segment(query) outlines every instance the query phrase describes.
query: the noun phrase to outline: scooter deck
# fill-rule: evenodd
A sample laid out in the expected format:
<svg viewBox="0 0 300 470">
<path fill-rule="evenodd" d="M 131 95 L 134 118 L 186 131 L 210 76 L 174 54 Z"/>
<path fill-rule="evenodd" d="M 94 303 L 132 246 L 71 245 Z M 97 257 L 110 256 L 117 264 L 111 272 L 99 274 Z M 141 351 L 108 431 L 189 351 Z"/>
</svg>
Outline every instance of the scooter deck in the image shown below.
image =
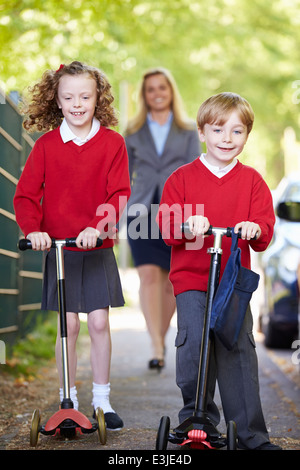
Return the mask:
<svg viewBox="0 0 300 470">
<path fill-rule="evenodd" d="M 92 430 L 93 428 L 92 424 L 86 416 L 80 412 L 74 409 L 59 409 L 54 415 L 50 417 L 44 428 L 45 432 L 50 433 L 56 429 L 61 425 L 62 425 L 64 421 L 69 420 L 74 421 L 75 426 L 81 428 L 81 429 Z"/>
</svg>

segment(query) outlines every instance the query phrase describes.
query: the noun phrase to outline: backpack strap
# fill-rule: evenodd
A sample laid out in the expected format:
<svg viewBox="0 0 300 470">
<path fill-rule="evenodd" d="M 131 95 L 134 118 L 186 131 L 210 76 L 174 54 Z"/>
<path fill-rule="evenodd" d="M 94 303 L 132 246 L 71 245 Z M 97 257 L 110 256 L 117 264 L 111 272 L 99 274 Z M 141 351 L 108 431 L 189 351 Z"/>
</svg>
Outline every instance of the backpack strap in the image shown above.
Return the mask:
<svg viewBox="0 0 300 470">
<path fill-rule="evenodd" d="M 236 251 L 238 247 L 238 233 L 237 235 L 234 231 L 234 228 L 232 228 L 231 237 L 232 237 L 231 252 Z"/>
</svg>

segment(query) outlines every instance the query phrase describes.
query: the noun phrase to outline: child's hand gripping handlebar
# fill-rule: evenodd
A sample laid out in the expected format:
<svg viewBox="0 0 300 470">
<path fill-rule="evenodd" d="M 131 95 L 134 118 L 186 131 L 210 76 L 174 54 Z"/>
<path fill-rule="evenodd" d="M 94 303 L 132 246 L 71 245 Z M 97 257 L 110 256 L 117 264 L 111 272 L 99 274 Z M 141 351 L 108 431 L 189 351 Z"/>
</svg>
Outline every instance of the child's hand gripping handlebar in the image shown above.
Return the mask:
<svg viewBox="0 0 300 470">
<path fill-rule="evenodd" d="M 62 245 L 63 246 L 71 248 L 72 247 L 76 247 L 76 237 L 72 237 L 74 238 L 67 238 L 63 240 L 58 240 L 52 239 L 52 243 L 51 247 L 55 249 L 58 243 Z M 24 251 L 28 249 L 32 249 L 32 245 L 30 240 L 25 238 L 24 239 L 20 239 L 19 242 L 18 246 L 21 251 Z M 100 247 L 104 241 L 100 238 L 97 239 L 96 247 Z"/>
</svg>

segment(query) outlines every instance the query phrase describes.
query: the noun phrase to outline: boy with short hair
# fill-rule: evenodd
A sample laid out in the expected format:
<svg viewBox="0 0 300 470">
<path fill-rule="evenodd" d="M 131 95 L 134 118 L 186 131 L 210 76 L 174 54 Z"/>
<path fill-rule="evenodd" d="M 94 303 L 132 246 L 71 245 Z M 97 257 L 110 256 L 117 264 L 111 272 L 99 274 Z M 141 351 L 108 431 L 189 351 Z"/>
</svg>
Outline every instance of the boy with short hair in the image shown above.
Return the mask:
<svg viewBox="0 0 300 470">
<path fill-rule="evenodd" d="M 176 381 L 181 390 L 184 405 L 179 414 L 180 423 L 194 413 L 200 348 L 210 263 L 210 256 L 206 249 L 211 246 L 211 238 L 202 236 L 210 226 L 221 227 L 234 226 L 236 232 L 241 228 L 241 239 L 239 243 L 241 250 L 241 262 L 244 267 L 250 268 L 250 246 L 256 251 L 266 250 L 272 238 L 275 219 L 271 193 L 260 174 L 255 170 L 239 162 L 236 157 L 242 152 L 253 124 L 254 116 L 251 106 L 245 99 L 234 93 L 221 93 L 211 97 L 202 104 L 198 112 L 197 119 L 200 141 L 206 143 L 207 152 L 192 162 L 179 168 L 170 176 L 165 185 L 157 219 L 165 242 L 173 247 L 170 276 L 176 298 L 178 322 L 176 368 Z M 218 382 L 226 422 L 236 421 L 239 447 L 245 449 L 268 450 L 279 450 L 280 448 L 270 443 L 261 407 L 259 392 L 257 359 L 252 331 L 253 321 L 249 307 L 237 343 L 229 352 L 216 337 L 211 355 L 208 389 L 208 414 L 213 424 L 217 425 L 221 418 L 213 399 L 216 377 Z M 231 240 L 224 237 L 222 243 L 222 252 L 221 277 L 230 254 Z M 194 238 L 180 234 L 180 225 L 187 221 Z M 250 240 L 257 234 L 257 239 Z"/>
</svg>

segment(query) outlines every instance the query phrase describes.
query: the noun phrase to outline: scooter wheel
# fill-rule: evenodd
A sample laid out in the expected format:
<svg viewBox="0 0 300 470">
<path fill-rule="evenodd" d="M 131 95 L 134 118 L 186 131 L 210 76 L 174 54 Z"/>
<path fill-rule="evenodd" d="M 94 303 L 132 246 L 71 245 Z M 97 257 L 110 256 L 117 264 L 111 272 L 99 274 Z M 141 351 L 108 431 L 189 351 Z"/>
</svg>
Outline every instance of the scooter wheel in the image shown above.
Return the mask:
<svg viewBox="0 0 300 470">
<path fill-rule="evenodd" d="M 227 450 L 236 450 L 237 446 L 237 430 L 236 423 L 233 421 L 229 421 L 227 425 Z"/>
<path fill-rule="evenodd" d="M 101 444 L 104 445 L 106 444 L 107 437 L 106 428 L 105 419 L 103 411 L 100 407 L 98 407 L 95 412 L 96 419 L 97 423 L 97 428 L 99 439 Z"/>
<path fill-rule="evenodd" d="M 32 415 L 31 423 L 30 438 L 30 446 L 32 447 L 36 447 L 38 440 L 40 428 L 40 422 L 41 418 L 40 411 L 37 409 L 35 409 Z"/>
<path fill-rule="evenodd" d="M 170 426 L 170 418 L 167 416 L 163 416 L 160 421 L 160 422 L 157 434 L 156 443 L 156 450 L 166 450 L 167 448 L 168 438 Z"/>
<path fill-rule="evenodd" d="M 73 439 L 76 435 L 76 423 L 71 420 L 71 419 L 67 419 L 61 423 L 59 427 L 60 431 L 60 436 L 65 438 L 66 439 Z"/>
</svg>

